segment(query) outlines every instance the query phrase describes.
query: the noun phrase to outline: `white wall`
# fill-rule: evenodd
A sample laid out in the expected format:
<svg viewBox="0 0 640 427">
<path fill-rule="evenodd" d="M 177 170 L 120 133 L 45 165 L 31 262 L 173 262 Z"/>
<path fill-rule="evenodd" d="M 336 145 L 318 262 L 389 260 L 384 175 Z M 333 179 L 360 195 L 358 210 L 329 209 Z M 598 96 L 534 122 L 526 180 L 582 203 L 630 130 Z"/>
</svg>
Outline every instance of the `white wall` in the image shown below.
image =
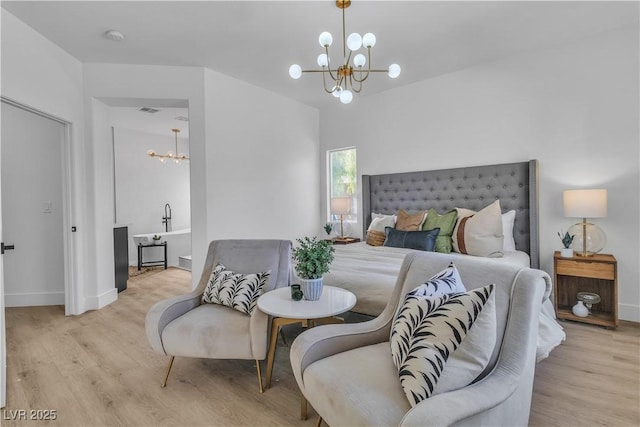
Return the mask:
<svg viewBox="0 0 640 427">
<path fill-rule="evenodd" d="M 137 249 L 131 236 L 138 234 L 154 233 L 166 231 L 162 221 L 166 202 L 171 206 L 171 230 L 177 230 L 191 228 L 190 181 L 189 161 L 179 165 L 171 162 L 164 164 L 148 156 L 146 152 L 150 149 L 162 154 L 175 150 L 175 140 L 172 133 L 162 136 L 137 130 L 115 127 L 114 132 L 116 223 L 127 226 L 129 235 L 129 265 L 137 265 Z M 188 140 L 184 138 L 178 138 L 178 151 L 189 155 Z M 184 239 L 189 247 L 182 248 L 179 255 L 191 255 L 190 239 Z M 177 254 L 168 260 L 169 265 L 178 265 Z M 151 259 L 161 259 L 157 256 L 150 254 Z M 172 244 L 169 249 L 174 249 Z"/>
<path fill-rule="evenodd" d="M 552 274 L 552 253 L 561 246 L 556 233 L 579 220 L 562 216 L 562 190 L 576 188 L 605 188 L 609 189 L 608 218 L 593 220 L 605 230 L 608 240 L 604 252 L 614 254 L 618 261 L 620 318 L 640 322 L 639 249 L 639 142 L 638 26 L 550 49 L 527 53 L 431 79 L 374 96 L 359 96 L 348 106 L 337 106 L 321 111 L 321 150 L 355 145 L 357 149 L 358 175 L 514 162 L 535 159 L 540 160 L 540 216 L 541 268 Z M 323 167 L 323 185 L 327 178 Z"/>
<path fill-rule="evenodd" d="M 319 116 L 317 110 L 257 87 L 233 79 L 210 70 L 205 71 L 207 126 L 207 199 L 209 218 L 208 238 L 284 238 L 293 239 L 316 232 L 320 212 L 319 179 Z"/>
<path fill-rule="evenodd" d="M 72 182 L 72 193 L 70 197 L 72 206 L 71 219 L 73 225 L 77 226 L 78 233 L 71 233 L 72 249 L 76 261 L 69 272 L 70 281 L 67 285 L 67 289 L 74 288 L 73 298 L 67 293 L 66 314 L 78 314 L 85 311 L 86 284 L 95 277 L 94 264 L 95 254 L 88 243 L 93 239 L 91 229 L 86 226 L 91 211 L 87 209 L 87 188 L 84 184 L 85 168 L 84 131 L 82 91 L 82 66 L 80 62 L 27 26 L 2 8 L 1 17 L 1 51 L 2 55 L 1 90 L 2 96 L 57 117 L 71 124 L 70 130 L 71 146 L 70 158 Z"/>
</svg>

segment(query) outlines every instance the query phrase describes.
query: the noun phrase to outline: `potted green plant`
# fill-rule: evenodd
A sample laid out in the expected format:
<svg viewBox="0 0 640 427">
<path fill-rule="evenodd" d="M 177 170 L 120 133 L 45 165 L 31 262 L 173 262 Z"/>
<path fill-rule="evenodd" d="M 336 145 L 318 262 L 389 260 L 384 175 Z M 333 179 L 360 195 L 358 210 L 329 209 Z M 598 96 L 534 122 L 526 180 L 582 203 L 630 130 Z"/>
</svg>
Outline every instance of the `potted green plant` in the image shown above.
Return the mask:
<svg viewBox="0 0 640 427">
<path fill-rule="evenodd" d="M 571 245 L 575 236 L 571 235 L 567 232 L 563 234 L 561 230 L 558 234 L 559 238 L 560 238 L 563 245 L 563 247 L 561 250 L 561 256 L 564 257 L 572 257 L 573 255 L 573 250 L 571 247 Z"/>
<path fill-rule="evenodd" d="M 333 227 L 331 223 L 327 222 L 323 227 L 328 236 L 329 235 L 330 235 L 333 229 Z"/>
<path fill-rule="evenodd" d="M 298 246 L 292 250 L 292 258 L 295 263 L 295 270 L 301 282 L 302 291 L 306 300 L 318 300 L 322 294 L 323 280 L 323 274 L 329 272 L 329 267 L 334 257 L 334 248 L 330 242 L 323 240 L 318 240 L 317 237 L 310 238 L 305 236 L 303 239 L 296 239 Z"/>
<path fill-rule="evenodd" d="M 159 245 L 161 242 L 161 236 L 154 234 L 152 238 L 153 244 L 155 245 Z"/>
</svg>

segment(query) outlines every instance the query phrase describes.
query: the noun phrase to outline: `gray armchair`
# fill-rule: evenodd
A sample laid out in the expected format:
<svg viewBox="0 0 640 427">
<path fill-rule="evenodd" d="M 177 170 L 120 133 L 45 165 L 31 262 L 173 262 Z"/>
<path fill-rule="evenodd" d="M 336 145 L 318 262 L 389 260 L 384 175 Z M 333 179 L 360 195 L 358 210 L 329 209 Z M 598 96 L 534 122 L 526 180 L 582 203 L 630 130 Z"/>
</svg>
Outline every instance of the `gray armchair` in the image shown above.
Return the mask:
<svg viewBox="0 0 640 427">
<path fill-rule="evenodd" d="M 266 358 L 268 347 L 268 316 L 256 308 L 250 316 L 223 305 L 213 304 L 201 304 L 201 298 L 213 269 L 220 263 L 237 273 L 257 273 L 270 270 L 271 274 L 265 292 L 277 288 L 289 285 L 291 241 L 282 240 L 219 240 L 210 242 L 204 268 L 198 285 L 195 290 L 187 294 L 174 297 L 156 303 L 147 314 L 145 323 L 147 336 L 151 345 L 157 352 L 171 356 L 162 387 L 166 386 L 175 356 L 218 359 L 248 359 L 256 362 L 260 393 L 263 389 L 260 362 Z"/>
<path fill-rule="evenodd" d="M 551 280 L 545 272 L 470 256 L 459 256 L 427 252 L 415 252 L 406 256 L 390 300 L 382 314 L 373 320 L 361 323 L 322 326 L 303 332 L 292 344 L 290 359 L 295 377 L 303 395 L 321 417 L 331 426 L 427 426 L 460 425 L 525 426 L 528 422 L 535 365 L 538 320 L 543 299 L 549 296 L 551 289 Z M 412 407 L 405 396 L 391 357 L 389 334 L 395 312 L 404 294 L 447 266 L 453 259 L 467 289 L 477 288 L 491 283 L 495 284 L 496 302 L 497 340 L 489 364 L 476 382 L 457 390 L 435 395 Z"/>
</svg>

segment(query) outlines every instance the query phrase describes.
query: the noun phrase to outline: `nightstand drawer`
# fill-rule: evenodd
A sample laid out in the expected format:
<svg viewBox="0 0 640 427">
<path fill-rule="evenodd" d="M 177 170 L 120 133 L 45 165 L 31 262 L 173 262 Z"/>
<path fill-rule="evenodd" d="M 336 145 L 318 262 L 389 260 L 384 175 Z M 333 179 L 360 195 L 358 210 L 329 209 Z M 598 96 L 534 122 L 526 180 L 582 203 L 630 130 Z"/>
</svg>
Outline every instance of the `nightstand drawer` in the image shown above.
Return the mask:
<svg viewBox="0 0 640 427">
<path fill-rule="evenodd" d="M 610 280 L 614 280 L 615 276 L 614 265 L 610 263 L 564 260 L 558 260 L 556 273 L 559 275 L 564 275 L 580 277 L 594 278 Z"/>
</svg>

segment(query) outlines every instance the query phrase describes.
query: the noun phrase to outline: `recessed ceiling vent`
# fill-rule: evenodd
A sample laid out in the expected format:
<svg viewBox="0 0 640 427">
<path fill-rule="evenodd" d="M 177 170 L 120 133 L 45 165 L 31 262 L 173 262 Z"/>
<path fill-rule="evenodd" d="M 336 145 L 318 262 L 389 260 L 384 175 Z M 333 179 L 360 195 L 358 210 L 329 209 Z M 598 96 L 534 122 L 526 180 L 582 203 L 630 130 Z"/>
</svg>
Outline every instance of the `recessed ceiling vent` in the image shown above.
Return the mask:
<svg viewBox="0 0 640 427">
<path fill-rule="evenodd" d="M 188 122 L 188 117 L 182 116 L 178 116 L 174 118 L 176 119 L 175 120 L 181 121 Z"/>
<path fill-rule="evenodd" d="M 160 111 L 160 110 L 149 107 L 142 107 L 137 111 L 146 112 L 144 113 L 154 114 Z"/>
</svg>

